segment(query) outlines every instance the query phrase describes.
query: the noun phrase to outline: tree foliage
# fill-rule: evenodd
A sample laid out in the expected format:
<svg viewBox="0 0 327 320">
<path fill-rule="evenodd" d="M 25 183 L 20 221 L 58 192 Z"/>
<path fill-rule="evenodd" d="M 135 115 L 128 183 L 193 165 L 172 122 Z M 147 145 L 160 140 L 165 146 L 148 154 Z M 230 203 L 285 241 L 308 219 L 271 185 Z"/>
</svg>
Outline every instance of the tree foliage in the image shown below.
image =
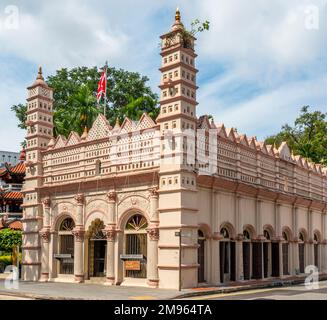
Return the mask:
<svg viewBox="0 0 327 320">
<path fill-rule="evenodd" d="M 99 112 L 104 113 L 104 106 L 106 110 L 106 116 L 111 124 L 115 123 L 116 118 L 122 119 L 127 116 L 136 121 L 142 113 L 146 112 L 155 119 L 159 113 L 158 102 L 158 97 L 147 84 L 149 79 L 136 72 L 130 72 L 120 69 L 108 68 L 107 73 L 108 84 L 107 103 L 105 106 L 101 105 L 98 109 L 96 105 L 96 95 L 98 83 L 100 79 L 102 71 L 95 67 L 91 68 L 85 67 L 79 67 L 69 70 L 65 68 L 57 70 L 55 75 L 49 76 L 46 80 L 49 86 L 54 89 L 54 114 L 55 136 L 61 134 L 67 136 L 71 131 L 82 132 L 86 125 L 89 129 Z M 23 103 L 11 107 L 18 120 L 18 127 L 26 130 L 26 107 Z"/>
<path fill-rule="evenodd" d="M 295 121 L 293 126 L 286 123 L 278 134 L 268 137 L 265 142 L 268 144 L 275 144 L 278 148 L 282 142 L 287 141 L 288 145 L 295 155 L 300 155 L 316 163 L 327 165 L 327 123 L 326 119 L 327 113 L 323 113 L 318 111 L 309 112 L 309 106 L 305 106 L 301 110 L 299 117 Z"/>
<path fill-rule="evenodd" d="M 10 252 L 16 245 L 21 246 L 22 244 L 22 233 L 21 231 L 17 231 L 7 228 L 0 231 L 0 250 L 5 250 L 3 251 Z"/>
</svg>

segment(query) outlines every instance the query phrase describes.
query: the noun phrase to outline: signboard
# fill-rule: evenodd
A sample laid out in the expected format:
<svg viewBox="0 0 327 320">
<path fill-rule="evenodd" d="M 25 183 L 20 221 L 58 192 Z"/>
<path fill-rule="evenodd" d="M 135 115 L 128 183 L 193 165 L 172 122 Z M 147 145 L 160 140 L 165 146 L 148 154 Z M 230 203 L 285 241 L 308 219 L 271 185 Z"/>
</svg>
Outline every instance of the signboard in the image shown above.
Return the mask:
<svg viewBox="0 0 327 320">
<path fill-rule="evenodd" d="M 141 260 L 145 259 L 144 255 L 140 254 L 121 254 L 120 257 L 121 260 Z"/>
<path fill-rule="evenodd" d="M 54 254 L 54 258 L 61 259 L 67 259 L 72 258 L 72 255 L 70 254 Z"/>
<path fill-rule="evenodd" d="M 141 271 L 139 270 L 141 270 L 141 266 L 140 261 L 127 260 L 124 262 L 125 266 L 125 270 Z"/>
</svg>

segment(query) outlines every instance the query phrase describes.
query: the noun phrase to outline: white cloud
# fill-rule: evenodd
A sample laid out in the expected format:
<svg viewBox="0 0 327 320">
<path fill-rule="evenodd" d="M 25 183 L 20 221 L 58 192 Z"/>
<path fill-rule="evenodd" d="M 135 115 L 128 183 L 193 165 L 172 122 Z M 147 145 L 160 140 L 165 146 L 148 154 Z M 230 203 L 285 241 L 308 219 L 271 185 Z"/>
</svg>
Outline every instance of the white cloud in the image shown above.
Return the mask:
<svg viewBox="0 0 327 320">
<path fill-rule="evenodd" d="M 238 126 L 240 131 L 263 137 L 277 130 L 283 124 L 296 118 L 300 106 L 310 103 L 326 111 L 326 84 L 325 72 L 327 64 L 326 52 L 327 20 L 326 0 L 190 0 L 157 1 L 139 0 L 103 1 L 78 0 L 49 2 L 38 0 L 29 0 L 27 4 L 20 1 L 20 30 L 0 30 L 0 117 L 8 119 L 0 129 L 1 138 L 8 132 L 12 132 L 12 142 L 0 139 L 0 149 L 17 149 L 22 135 L 16 128 L 14 116 L 8 109 L 10 105 L 24 100 L 26 86 L 34 80 L 35 74 L 30 72 L 42 63 L 46 74 L 53 73 L 57 68 L 84 65 L 90 66 L 103 64 L 108 58 L 110 65 L 140 72 L 149 76 L 152 87 L 156 92 L 159 79 L 159 35 L 169 30 L 172 23 L 175 6 L 180 6 L 184 23 L 188 27 L 192 19 L 210 20 L 210 31 L 199 35 L 196 50 L 199 55 L 197 65 L 201 65 L 198 115 L 207 112 L 215 115 L 218 122 L 224 122 L 230 126 Z M 315 4 L 319 9 L 319 30 L 306 30 L 309 13 L 305 10 Z M 6 62 L 8 58 L 24 65 L 19 69 Z M 10 89 L 13 83 L 16 90 Z"/>
</svg>

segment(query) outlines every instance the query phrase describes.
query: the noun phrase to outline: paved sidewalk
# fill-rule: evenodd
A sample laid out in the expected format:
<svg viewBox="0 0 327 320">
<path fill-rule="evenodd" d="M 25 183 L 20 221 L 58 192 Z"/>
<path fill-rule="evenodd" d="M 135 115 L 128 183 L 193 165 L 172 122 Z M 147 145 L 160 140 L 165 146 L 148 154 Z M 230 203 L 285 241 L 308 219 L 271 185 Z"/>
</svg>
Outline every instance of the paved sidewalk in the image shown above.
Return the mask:
<svg viewBox="0 0 327 320">
<path fill-rule="evenodd" d="M 110 286 L 106 286 L 102 284 L 83 284 L 52 282 L 19 282 L 19 289 L 5 289 L 4 280 L 0 280 L 0 294 L 18 297 L 34 299 L 69 300 L 77 299 L 86 300 L 161 300 L 182 299 L 200 296 L 225 293 L 230 293 L 248 290 L 269 288 L 286 287 L 304 283 L 304 277 L 289 277 L 282 280 L 278 279 L 272 279 L 264 281 L 253 280 L 245 282 L 236 282 L 228 286 L 216 287 L 206 287 L 190 289 L 186 289 L 181 291 L 161 289 L 155 289 L 144 287 Z M 327 279 L 327 275 L 320 276 L 320 281 Z"/>
<path fill-rule="evenodd" d="M 106 286 L 101 284 L 83 284 L 51 282 L 46 283 L 42 282 L 24 282 L 26 281 L 19 282 L 19 289 L 6 289 L 3 280 L 0 280 L 0 294 L 5 294 L 29 298 L 40 299 L 63 300 L 71 300 L 75 299 L 90 300 L 163 300 L 170 299 L 180 294 L 175 290 L 154 289 L 145 287 L 110 286 Z"/>
</svg>

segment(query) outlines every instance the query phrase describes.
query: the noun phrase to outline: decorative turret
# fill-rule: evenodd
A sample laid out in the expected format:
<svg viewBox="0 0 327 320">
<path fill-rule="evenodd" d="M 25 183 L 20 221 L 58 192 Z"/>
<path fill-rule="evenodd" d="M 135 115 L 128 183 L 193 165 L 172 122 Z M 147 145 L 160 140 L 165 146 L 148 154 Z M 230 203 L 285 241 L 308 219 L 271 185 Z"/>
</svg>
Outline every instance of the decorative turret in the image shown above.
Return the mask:
<svg viewBox="0 0 327 320">
<path fill-rule="evenodd" d="M 43 185 L 43 163 L 42 152 L 52 146 L 50 142 L 53 137 L 53 91 L 44 80 L 41 67 L 39 67 L 38 73 L 35 81 L 31 86 L 27 88 L 28 92 L 27 103 L 27 119 L 26 123 L 27 127 L 26 146 L 26 176 L 23 191 L 25 195 L 23 204 L 24 212 L 24 216 L 29 222 L 25 224 L 24 230 L 26 233 L 25 239 L 26 243 L 32 243 L 36 247 L 40 245 L 38 232 L 42 227 L 42 217 L 43 213 L 40 196 L 38 189 Z M 39 257 L 34 250 L 33 254 L 29 249 L 24 249 L 22 254 L 23 264 L 22 278 L 25 280 L 36 280 L 40 277 L 39 270 Z"/>
<path fill-rule="evenodd" d="M 194 138 L 197 128 L 196 107 L 197 103 L 196 98 L 196 77 L 194 43 L 195 39 L 192 34 L 186 31 L 181 20 L 180 10 L 176 9 L 175 20 L 170 32 L 161 36 L 162 42 L 161 52 L 162 60 L 160 90 L 161 88 L 160 105 L 160 113 L 157 119 L 161 133 L 159 184 L 159 205 L 160 235 L 159 246 L 166 243 L 160 239 L 170 239 L 171 249 L 165 249 L 164 259 L 158 263 L 173 267 L 165 267 L 168 271 L 158 270 L 164 282 L 169 281 L 169 277 L 177 279 L 181 276 L 180 284 L 182 288 L 195 286 L 197 282 L 197 268 L 182 270 L 180 276 L 176 267 L 176 250 L 180 245 L 178 237 L 171 237 L 185 232 L 189 235 L 189 239 L 197 239 L 197 230 L 182 226 L 188 221 L 195 221 L 197 189 L 197 175 L 195 169 L 195 165 L 188 156 L 188 150 L 195 152 Z M 188 242 L 190 248 L 184 251 L 180 246 L 181 264 L 197 265 L 197 241 L 195 243 Z M 172 224 L 181 227 L 171 228 Z"/>
<path fill-rule="evenodd" d="M 162 74 L 160 86 L 161 91 L 160 104 L 161 104 L 160 111 L 157 121 L 160 125 L 161 135 L 166 137 L 162 141 L 161 153 L 167 159 L 170 153 L 175 162 L 174 170 L 182 168 L 185 159 L 184 150 L 182 150 L 183 140 L 182 134 L 186 131 L 193 131 L 195 134 L 197 120 L 196 115 L 196 105 L 197 107 L 196 94 L 197 89 L 196 82 L 196 76 L 197 70 L 195 67 L 195 59 L 197 56 L 194 51 L 194 43 L 195 39 L 190 33 L 186 31 L 181 20 L 181 13 L 177 8 L 174 23 L 170 32 L 161 36 L 162 42 L 162 48 L 161 52 L 162 60 L 162 66 L 160 70 Z M 170 165 L 165 168 L 171 171 L 173 166 Z M 165 170 L 162 165 L 161 171 Z M 174 141 L 168 142 L 169 139 Z"/>
</svg>

